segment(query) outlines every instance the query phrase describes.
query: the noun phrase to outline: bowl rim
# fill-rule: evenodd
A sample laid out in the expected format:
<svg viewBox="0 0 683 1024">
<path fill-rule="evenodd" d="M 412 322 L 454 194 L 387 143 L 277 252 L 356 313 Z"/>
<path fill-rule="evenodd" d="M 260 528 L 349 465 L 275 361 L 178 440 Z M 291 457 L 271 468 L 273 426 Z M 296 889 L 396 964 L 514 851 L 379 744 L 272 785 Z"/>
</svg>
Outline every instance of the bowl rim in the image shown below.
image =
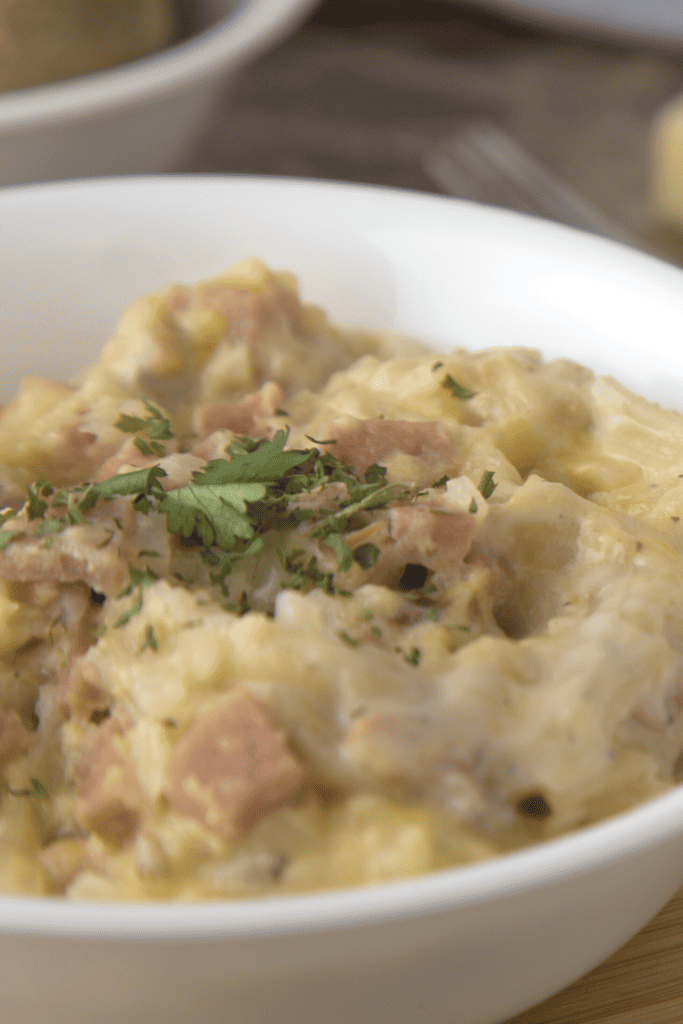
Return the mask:
<svg viewBox="0 0 683 1024">
<path fill-rule="evenodd" d="M 55 82 L 0 94 L 0 131 L 27 131 L 42 127 L 99 116 L 118 109 L 157 99 L 216 77 L 229 65 L 237 68 L 259 49 L 279 40 L 311 11 L 319 0 L 235 0 L 232 10 L 216 24 L 174 44 L 143 57 L 95 72 Z"/>
<path fill-rule="evenodd" d="M 281 897 L 187 903 L 107 903 L 69 902 L 57 897 L 0 896 L 0 932 L 60 937 L 86 937 L 98 940 L 174 940 L 225 939 L 322 932 L 378 924 L 466 908 L 537 891 L 600 870 L 673 841 L 683 833 L 683 784 L 644 803 L 578 831 L 478 863 L 380 885 Z M 572 248 L 584 256 L 609 254 L 617 264 L 620 256 L 630 268 L 642 271 L 644 280 L 655 274 L 667 293 L 680 285 L 680 270 L 627 247 L 533 218 L 437 196 L 387 188 L 312 180 L 240 176 L 166 175 L 21 185 L 1 191 L 0 208 L 18 198 L 22 203 L 35 194 L 72 192 L 75 201 L 80 191 L 143 189 L 201 187 L 254 195 L 263 190 L 297 193 L 308 191 L 319 198 L 354 196 L 353 202 L 364 208 L 372 198 L 382 207 L 408 201 L 435 216 L 448 210 L 471 208 L 478 224 L 525 232 L 531 230 L 536 244 L 540 239 L 552 245 L 572 241 Z"/>
</svg>

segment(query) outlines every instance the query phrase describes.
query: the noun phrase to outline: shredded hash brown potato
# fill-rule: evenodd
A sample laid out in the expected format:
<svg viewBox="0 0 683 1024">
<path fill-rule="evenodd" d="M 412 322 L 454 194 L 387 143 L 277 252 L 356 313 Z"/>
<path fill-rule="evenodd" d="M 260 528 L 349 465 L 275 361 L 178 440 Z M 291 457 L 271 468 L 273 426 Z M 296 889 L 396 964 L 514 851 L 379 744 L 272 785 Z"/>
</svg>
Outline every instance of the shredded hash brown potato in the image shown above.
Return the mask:
<svg viewBox="0 0 683 1024">
<path fill-rule="evenodd" d="M 677 781 L 683 745 L 683 419 L 564 359 L 545 363 L 534 350 L 504 349 L 436 355 L 404 340 L 332 327 L 321 310 L 301 303 L 292 277 L 250 260 L 216 279 L 142 298 L 129 309 L 96 364 L 71 382 L 28 379 L 0 416 L 0 891 L 16 894 L 54 894 L 77 900 L 196 900 L 253 897 L 379 883 L 481 860 L 587 825 L 665 791 Z"/>
</svg>

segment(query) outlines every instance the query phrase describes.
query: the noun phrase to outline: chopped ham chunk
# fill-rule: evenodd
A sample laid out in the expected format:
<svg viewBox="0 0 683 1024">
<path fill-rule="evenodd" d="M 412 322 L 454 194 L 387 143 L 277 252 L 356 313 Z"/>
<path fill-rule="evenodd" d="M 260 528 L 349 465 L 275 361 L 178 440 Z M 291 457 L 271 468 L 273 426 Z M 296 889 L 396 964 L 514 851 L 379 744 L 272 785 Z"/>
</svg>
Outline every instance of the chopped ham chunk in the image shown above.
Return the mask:
<svg viewBox="0 0 683 1024">
<path fill-rule="evenodd" d="M 221 343 L 231 347 L 244 343 L 248 346 L 258 376 L 262 381 L 274 377 L 271 355 L 264 344 L 267 333 L 284 326 L 296 337 L 303 337 L 305 330 L 302 307 L 296 294 L 286 288 L 273 276 L 264 290 L 256 290 L 228 285 L 219 280 L 208 282 L 199 289 L 201 303 L 208 309 L 216 310 L 224 315 L 226 322 L 226 330 Z"/>
<path fill-rule="evenodd" d="M 50 538 L 51 543 L 47 547 L 41 538 L 16 538 L 0 554 L 0 577 L 8 581 L 23 582 L 47 582 L 68 583 L 85 582 L 96 591 L 108 596 L 119 592 L 125 585 L 128 578 L 128 568 L 118 548 L 112 545 L 102 546 L 107 535 L 105 530 L 95 525 L 87 524 L 69 527 Z"/>
<path fill-rule="evenodd" d="M 74 713 L 82 716 L 101 715 L 105 718 L 109 712 L 112 701 L 111 695 L 104 689 L 99 671 L 96 665 L 84 658 L 75 658 L 65 669 L 60 676 L 58 682 L 59 687 L 58 695 L 61 712 L 66 719 L 70 718 Z"/>
<path fill-rule="evenodd" d="M 381 463 L 396 452 L 418 457 L 439 467 L 455 465 L 459 452 L 455 443 L 443 426 L 437 422 L 414 422 L 399 420 L 367 419 L 358 421 L 355 425 L 343 428 L 332 426 L 325 431 L 325 437 L 334 438 L 336 442 L 327 449 L 334 457 L 351 466 L 355 473 L 361 476 L 373 463 Z"/>
<path fill-rule="evenodd" d="M 270 420 L 282 404 L 283 398 L 282 390 L 277 384 L 269 382 L 258 391 L 247 395 L 237 402 L 213 402 L 196 407 L 193 422 L 194 432 L 203 439 L 218 429 L 227 429 L 237 434 L 259 437 L 266 436 L 270 431 Z"/>
<path fill-rule="evenodd" d="M 127 845 L 135 836 L 141 821 L 144 799 L 135 771 L 127 756 L 125 736 L 128 724 L 113 715 L 98 725 L 88 725 L 75 771 L 78 795 L 74 811 L 79 824 L 117 846 Z"/>
<path fill-rule="evenodd" d="M 14 710 L 4 708 L 0 708 L 0 770 L 4 769 L 8 764 L 27 753 L 35 742 L 34 734 L 25 727 Z"/>
<path fill-rule="evenodd" d="M 460 567 L 471 549 L 477 533 L 475 517 L 465 512 L 442 512 L 420 505 L 407 505 L 390 508 L 366 527 L 345 535 L 345 541 L 354 550 L 369 542 L 379 548 L 379 555 L 373 565 L 363 573 L 364 582 L 396 587 L 407 565 L 420 565 L 433 572 L 452 572 Z"/>
<path fill-rule="evenodd" d="M 265 815 L 295 798 L 305 781 L 303 768 L 288 747 L 284 736 L 273 723 L 266 708 L 247 691 L 236 691 L 226 703 L 218 709 L 196 717 L 173 749 L 167 768 L 168 784 L 164 792 L 174 809 L 201 821 L 209 828 L 226 839 L 233 839 L 245 834 Z"/>
<path fill-rule="evenodd" d="M 422 506 L 397 506 L 389 510 L 388 515 L 392 539 L 409 553 L 428 557 L 436 553 L 446 562 L 460 561 L 469 552 L 477 532 L 475 518 L 468 513 L 460 512 L 453 513 L 436 511 Z"/>
</svg>

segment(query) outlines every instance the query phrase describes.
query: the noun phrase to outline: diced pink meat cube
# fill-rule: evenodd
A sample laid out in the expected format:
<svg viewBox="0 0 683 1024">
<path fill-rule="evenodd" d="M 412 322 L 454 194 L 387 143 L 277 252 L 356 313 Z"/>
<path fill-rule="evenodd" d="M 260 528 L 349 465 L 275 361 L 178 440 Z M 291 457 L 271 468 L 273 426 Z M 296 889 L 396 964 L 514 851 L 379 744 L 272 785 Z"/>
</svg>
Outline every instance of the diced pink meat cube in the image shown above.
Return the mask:
<svg viewBox="0 0 683 1024">
<path fill-rule="evenodd" d="M 86 736 L 75 772 L 78 795 L 75 806 L 75 813 L 79 824 L 117 846 L 125 846 L 133 839 L 141 823 L 144 798 L 133 767 L 126 755 L 123 739 L 127 730 L 127 724 L 113 716 L 98 725 L 88 726 Z"/>
<path fill-rule="evenodd" d="M 476 536 L 477 530 L 475 518 L 467 512 L 439 512 L 423 506 L 414 505 L 392 507 L 388 513 L 390 535 L 407 559 L 411 561 L 418 561 L 424 557 L 428 558 L 436 554 L 445 562 L 460 561 L 467 555 Z"/>
<path fill-rule="evenodd" d="M 356 474 L 361 475 L 374 463 L 381 463 L 398 451 L 425 460 L 437 467 L 456 464 L 458 457 L 458 448 L 442 424 L 435 422 L 415 422 L 399 420 L 368 419 L 358 421 L 354 426 L 342 428 L 332 426 L 325 433 L 326 437 L 335 438 L 336 442 L 327 449 L 334 457 L 351 466 Z"/>
<path fill-rule="evenodd" d="M 34 734 L 24 726 L 19 716 L 14 710 L 0 707 L 0 771 L 4 769 L 8 764 L 27 753 L 35 742 Z"/>
<path fill-rule="evenodd" d="M 195 718 L 174 747 L 168 763 L 165 794 L 174 809 L 201 822 L 225 839 L 232 839 L 246 834 L 267 814 L 293 800 L 300 791 L 305 779 L 304 769 L 288 746 L 285 736 L 274 724 L 266 707 L 247 691 L 236 691 L 222 707 Z"/>
<path fill-rule="evenodd" d="M 459 573 L 476 537 L 477 529 L 475 517 L 465 512 L 439 512 L 422 505 L 400 505 L 391 508 L 373 523 L 357 531 L 345 535 L 345 541 L 353 549 L 366 543 L 372 543 L 378 548 L 379 554 L 375 562 L 365 573 L 364 582 L 393 587 L 399 586 L 405 570 L 410 565 L 424 566 L 429 571 L 450 575 Z"/>
<path fill-rule="evenodd" d="M 227 333 L 222 343 L 231 347 L 241 343 L 248 345 L 259 376 L 264 380 L 273 376 L 262 343 L 267 332 L 284 324 L 297 337 L 302 337 L 305 331 L 302 307 L 298 297 L 286 288 L 276 279 L 272 278 L 267 289 L 260 291 L 227 285 L 220 281 L 210 282 L 199 288 L 200 303 L 207 308 L 217 310 L 225 315 L 227 322 Z"/>
<path fill-rule="evenodd" d="M 84 582 L 99 593 L 110 595 L 117 593 L 125 585 L 128 575 L 126 564 L 121 558 L 118 548 L 112 545 L 104 547 L 93 547 L 88 525 L 67 527 L 63 532 L 52 537 L 50 546 L 46 546 L 40 538 L 18 538 L 10 543 L 0 554 L 0 577 L 9 581 L 35 583 L 52 582 L 66 584 Z"/>
<path fill-rule="evenodd" d="M 270 430 L 270 419 L 283 401 L 282 389 L 276 384 L 270 381 L 258 391 L 247 395 L 237 402 L 218 402 L 201 405 L 195 410 L 193 426 L 198 436 L 203 438 L 220 429 L 228 429 L 236 434 L 257 437 L 265 436 Z"/>
</svg>

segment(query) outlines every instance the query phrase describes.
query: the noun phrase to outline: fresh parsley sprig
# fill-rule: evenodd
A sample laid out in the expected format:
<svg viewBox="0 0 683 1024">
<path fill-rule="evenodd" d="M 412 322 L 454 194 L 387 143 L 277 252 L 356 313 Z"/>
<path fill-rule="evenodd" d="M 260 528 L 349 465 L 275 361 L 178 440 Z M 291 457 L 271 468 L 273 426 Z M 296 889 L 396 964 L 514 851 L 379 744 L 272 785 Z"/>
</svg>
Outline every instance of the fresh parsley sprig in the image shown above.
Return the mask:
<svg viewBox="0 0 683 1024">
<path fill-rule="evenodd" d="M 44 545 L 50 543 L 54 534 L 71 525 L 82 523 L 96 504 L 120 497 L 130 499 L 133 510 L 143 515 L 152 512 L 165 516 L 167 531 L 196 549 L 209 570 L 209 578 L 230 598 L 226 580 L 237 560 L 260 553 L 264 546 L 264 535 L 270 530 L 309 526 L 307 536 L 322 542 L 335 553 L 339 572 L 348 572 L 356 562 L 362 569 L 372 567 L 380 551 L 370 543 L 353 550 L 343 536 L 363 514 L 386 507 L 390 502 L 413 500 L 415 491 L 386 483 L 386 469 L 373 463 L 361 478 L 331 454 L 318 448 L 285 450 L 289 432 L 279 429 L 271 440 L 240 437 L 227 449 L 227 458 L 213 459 L 184 486 L 165 489 L 162 483 L 167 474 L 158 463 L 68 490 L 57 490 L 46 480 L 38 480 L 29 490 L 24 512 L 32 526 L 31 530 L 0 529 L 0 550 L 20 535 L 42 536 Z M 320 588 L 330 593 L 346 593 L 335 586 L 333 573 L 321 571 L 314 556 L 307 559 L 300 554 L 281 557 L 286 574 L 282 587 Z M 172 438 L 169 421 L 148 401 L 149 418 L 123 415 L 116 424 L 121 430 L 143 437 L 149 445 Z M 144 589 L 158 578 L 152 568 L 130 568 L 129 585 L 116 596 L 132 595 L 131 605 L 112 625 L 120 628 L 141 610 Z M 296 496 L 313 493 L 335 483 L 343 485 L 340 492 L 330 492 L 332 500 L 297 505 Z M 0 514 L 0 527 L 17 513 Z M 156 552 L 144 551 L 139 554 L 158 557 Z M 105 545 L 114 536 L 110 529 Z"/>
</svg>

